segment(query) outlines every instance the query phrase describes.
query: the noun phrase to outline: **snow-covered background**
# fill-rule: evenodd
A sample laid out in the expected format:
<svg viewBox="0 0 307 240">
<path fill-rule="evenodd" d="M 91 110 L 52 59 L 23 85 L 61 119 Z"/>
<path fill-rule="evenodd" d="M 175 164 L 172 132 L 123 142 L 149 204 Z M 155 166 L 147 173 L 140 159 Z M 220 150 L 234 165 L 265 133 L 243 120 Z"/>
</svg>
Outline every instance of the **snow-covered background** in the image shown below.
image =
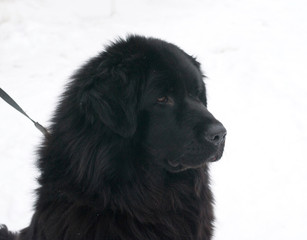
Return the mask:
<svg viewBox="0 0 307 240">
<path fill-rule="evenodd" d="M 212 164 L 212 185 L 216 200 L 216 223 L 215 240 L 272 240 L 307 239 L 307 41 L 307 0 L 115 0 L 0 0 L 0 87 L 4 89 L 36 120 L 47 126 L 59 95 L 72 72 L 88 59 L 103 49 L 105 45 L 119 36 L 123 37 L 130 33 L 134 33 L 161 38 L 176 44 L 189 53 L 198 57 L 207 76 L 209 108 L 224 124 L 228 131 L 225 154 L 220 162 Z M 38 172 L 35 167 L 36 151 L 42 136 L 29 121 L 1 100 L 0 111 L 0 223 L 6 223 L 10 229 L 17 230 L 27 226 L 31 218 Z"/>
</svg>

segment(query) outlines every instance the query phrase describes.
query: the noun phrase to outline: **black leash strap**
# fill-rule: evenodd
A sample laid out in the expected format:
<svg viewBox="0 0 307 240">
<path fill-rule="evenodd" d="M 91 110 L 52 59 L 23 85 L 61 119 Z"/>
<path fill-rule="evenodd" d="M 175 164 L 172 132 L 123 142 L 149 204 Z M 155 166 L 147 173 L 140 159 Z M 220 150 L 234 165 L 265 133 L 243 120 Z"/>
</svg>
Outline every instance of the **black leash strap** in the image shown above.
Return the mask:
<svg viewBox="0 0 307 240">
<path fill-rule="evenodd" d="M 49 133 L 42 125 L 37 122 L 36 122 L 28 116 L 25 112 L 10 96 L 1 88 L 0 89 L 0 97 L 10 105 L 25 116 L 34 123 L 35 127 L 42 132 L 45 136 L 47 138 L 49 137 Z"/>
</svg>

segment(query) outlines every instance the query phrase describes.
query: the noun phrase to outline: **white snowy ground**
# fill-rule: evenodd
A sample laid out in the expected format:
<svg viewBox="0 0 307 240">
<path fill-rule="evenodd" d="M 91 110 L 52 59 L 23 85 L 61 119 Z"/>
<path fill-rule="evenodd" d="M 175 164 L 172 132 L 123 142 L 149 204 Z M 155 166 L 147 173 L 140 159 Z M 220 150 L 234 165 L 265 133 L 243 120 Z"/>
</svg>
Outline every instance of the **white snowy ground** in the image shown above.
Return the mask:
<svg viewBox="0 0 307 240">
<path fill-rule="evenodd" d="M 209 109 L 224 123 L 228 131 L 225 154 L 220 162 L 212 164 L 212 184 L 216 199 L 216 240 L 272 240 L 307 239 L 307 70 L 307 2 L 296 0 L 131 0 L 104 1 L 92 0 L 0 0 L 0 86 L 13 96 L 34 119 L 46 126 L 65 83 L 74 70 L 90 57 L 103 49 L 104 45 L 118 36 L 134 33 L 162 38 L 178 45 L 201 61 L 206 74 L 209 99 Z M 10 229 L 17 230 L 27 226 L 31 218 L 34 195 L 38 173 L 34 166 L 36 149 L 42 137 L 31 123 L 1 100 L 0 102 L 0 223 L 6 223 Z"/>
</svg>

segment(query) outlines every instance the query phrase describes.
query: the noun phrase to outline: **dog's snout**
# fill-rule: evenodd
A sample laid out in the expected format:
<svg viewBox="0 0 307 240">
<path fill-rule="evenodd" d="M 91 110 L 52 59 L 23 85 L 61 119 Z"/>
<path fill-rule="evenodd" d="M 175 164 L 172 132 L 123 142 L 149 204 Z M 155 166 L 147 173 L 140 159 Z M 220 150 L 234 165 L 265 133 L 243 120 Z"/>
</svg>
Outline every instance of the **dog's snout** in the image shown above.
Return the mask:
<svg viewBox="0 0 307 240">
<path fill-rule="evenodd" d="M 221 142 L 225 140 L 225 137 L 227 132 L 225 128 L 220 122 L 216 122 L 209 125 L 209 126 L 205 132 L 205 139 L 210 142 L 211 142 L 216 145 L 220 144 Z"/>
</svg>

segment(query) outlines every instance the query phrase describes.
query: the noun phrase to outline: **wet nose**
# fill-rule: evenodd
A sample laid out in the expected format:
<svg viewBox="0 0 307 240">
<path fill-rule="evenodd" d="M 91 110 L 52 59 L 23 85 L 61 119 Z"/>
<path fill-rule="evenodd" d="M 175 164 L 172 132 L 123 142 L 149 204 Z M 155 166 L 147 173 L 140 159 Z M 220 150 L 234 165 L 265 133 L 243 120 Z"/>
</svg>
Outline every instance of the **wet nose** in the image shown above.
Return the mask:
<svg viewBox="0 0 307 240">
<path fill-rule="evenodd" d="M 210 142 L 211 142 L 216 145 L 217 145 L 224 141 L 227 132 L 224 126 L 219 122 L 215 123 L 213 123 L 209 125 L 206 132 L 205 133 L 205 139 Z"/>
</svg>

